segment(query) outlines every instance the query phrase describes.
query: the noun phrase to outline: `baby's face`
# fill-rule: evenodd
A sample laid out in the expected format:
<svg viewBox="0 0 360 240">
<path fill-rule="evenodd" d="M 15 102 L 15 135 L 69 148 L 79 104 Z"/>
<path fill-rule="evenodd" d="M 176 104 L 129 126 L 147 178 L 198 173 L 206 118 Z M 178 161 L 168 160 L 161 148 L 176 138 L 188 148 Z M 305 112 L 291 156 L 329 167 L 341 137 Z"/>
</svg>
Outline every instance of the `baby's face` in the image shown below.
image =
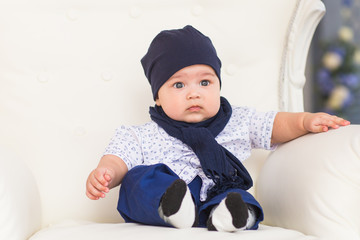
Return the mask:
<svg viewBox="0 0 360 240">
<path fill-rule="evenodd" d="M 158 97 L 156 100 L 156 104 L 162 107 L 165 113 L 171 118 L 178 121 L 182 121 L 192 123 L 200 122 L 208 119 L 216 115 L 220 107 L 220 82 L 214 70 L 210 66 L 198 64 L 186 67 L 178 71 L 163 84 L 158 92 Z"/>
</svg>

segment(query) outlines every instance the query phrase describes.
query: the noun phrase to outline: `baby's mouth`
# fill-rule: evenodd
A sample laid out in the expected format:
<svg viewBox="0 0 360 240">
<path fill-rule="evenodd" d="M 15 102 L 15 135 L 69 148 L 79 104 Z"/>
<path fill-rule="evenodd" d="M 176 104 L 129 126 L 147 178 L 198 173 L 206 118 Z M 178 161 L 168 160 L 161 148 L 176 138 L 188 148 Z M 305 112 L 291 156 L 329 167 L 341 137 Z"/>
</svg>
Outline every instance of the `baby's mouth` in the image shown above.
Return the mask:
<svg viewBox="0 0 360 240">
<path fill-rule="evenodd" d="M 188 108 L 188 111 L 192 112 L 196 112 L 201 110 L 201 107 L 197 105 L 193 105 L 195 106 L 190 106 L 192 107 Z"/>
</svg>

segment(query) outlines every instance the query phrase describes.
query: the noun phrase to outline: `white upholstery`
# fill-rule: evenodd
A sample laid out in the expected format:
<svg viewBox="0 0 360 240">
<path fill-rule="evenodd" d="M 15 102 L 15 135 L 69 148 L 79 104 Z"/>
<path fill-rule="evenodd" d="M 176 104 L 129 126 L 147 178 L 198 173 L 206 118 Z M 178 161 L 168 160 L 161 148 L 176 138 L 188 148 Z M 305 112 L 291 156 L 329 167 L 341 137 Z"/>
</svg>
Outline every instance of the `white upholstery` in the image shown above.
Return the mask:
<svg viewBox="0 0 360 240">
<path fill-rule="evenodd" d="M 134 224 L 130 223 L 110 224 L 103 224 L 84 222 L 74 222 L 68 221 L 49 228 L 47 228 L 39 232 L 30 239 L 43 240 L 85 239 L 89 240 L 108 239 L 148 239 L 167 240 L 172 239 L 176 240 L 191 239 L 205 239 L 210 240 L 227 239 L 231 240 L 236 239 L 256 240 L 260 239 L 273 240 L 317 240 L 319 238 L 307 236 L 299 232 L 275 227 L 264 226 L 260 226 L 260 229 L 256 231 L 244 231 L 235 233 L 209 232 L 206 230 L 201 228 L 181 229 L 167 228 Z"/>
<path fill-rule="evenodd" d="M 266 219 L 265 224 L 275 225 L 298 230 L 312 235 L 325 237 L 325 239 L 349 239 L 356 240 L 360 239 L 360 218 L 359 214 L 360 190 L 360 125 L 351 125 L 323 134 L 309 134 L 279 147 L 276 151 L 271 154 L 262 168 L 257 187 L 257 195 L 265 210 Z"/>
<path fill-rule="evenodd" d="M 343 172 L 336 175 L 324 172 L 320 163 L 312 168 L 312 177 L 319 176 L 321 184 L 331 181 L 347 195 L 349 191 L 359 192 L 359 180 L 354 172 L 359 163 L 359 154 L 355 154 L 357 140 L 353 140 L 351 147 L 347 141 L 349 134 L 359 134 L 358 126 L 315 136 L 309 135 L 282 146 L 272 154 L 264 169 L 262 166 L 268 153 L 264 151 L 256 151 L 246 163 L 256 184 L 251 190 L 260 200 L 266 214 L 264 223 L 258 231 L 241 232 L 234 234 L 209 232 L 204 229 L 177 230 L 123 223 L 116 209 L 118 188 L 112 190 L 104 200 L 92 201 L 85 197 L 85 182 L 89 173 L 97 164 L 116 127 L 123 124 L 139 124 L 149 120 L 148 107 L 153 104 L 150 89 L 140 64 L 140 60 L 155 35 L 161 30 L 193 25 L 211 38 L 223 63 L 222 74 L 222 93 L 233 105 L 246 105 L 262 110 L 303 111 L 302 89 L 305 82 L 304 69 L 309 45 L 314 31 L 324 12 L 324 7 L 320 0 L 227 0 L 223 1 L 207 0 L 198 1 L 184 0 L 139 0 L 135 1 L 115 0 L 100 1 L 96 0 L 33 0 L 5 0 L 0 3 L 0 239 L 21 240 L 34 236 L 30 240 L 49 239 L 138 239 L 142 238 L 205 239 L 223 238 L 276 240 L 315 239 L 328 235 L 327 227 L 342 234 L 346 228 L 355 240 L 359 239 L 358 219 L 347 210 L 358 207 L 354 204 L 359 197 L 349 201 L 344 212 L 338 213 L 338 203 L 344 199 L 325 186 L 311 186 L 308 170 L 309 166 L 304 164 L 303 158 L 310 162 L 323 156 L 339 157 L 348 156 L 349 162 Z M 302 196 L 289 205 L 293 197 L 306 191 L 315 201 Z M 295 150 L 300 151 L 298 159 L 292 156 Z M 302 151 L 313 146 L 317 151 Z M 321 196 L 317 195 L 322 188 L 326 188 Z M 340 165 L 328 165 L 330 170 Z M 293 189 L 284 183 L 298 186 Z M 338 137 L 345 141 L 334 142 Z M 329 197 L 327 202 L 318 200 Z"/>
<path fill-rule="evenodd" d="M 39 192 L 33 175 L 23 160 L 18 158 L 12 153 L 0 147 L 0 204 L 1 208 L 0 212 L 0 239 L 25 239 L 30 235 L 28 234 L 38 230 L 41 223 L 41 210 Z"/>
</svg>

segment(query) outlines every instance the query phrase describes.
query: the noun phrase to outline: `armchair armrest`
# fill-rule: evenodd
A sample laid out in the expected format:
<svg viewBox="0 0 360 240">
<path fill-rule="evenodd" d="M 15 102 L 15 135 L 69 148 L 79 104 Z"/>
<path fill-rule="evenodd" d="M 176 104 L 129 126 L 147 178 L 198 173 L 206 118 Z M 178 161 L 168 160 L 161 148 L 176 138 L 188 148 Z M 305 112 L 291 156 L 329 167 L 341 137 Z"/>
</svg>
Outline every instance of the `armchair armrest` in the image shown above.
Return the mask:
<svg viewBox="0 0 360 240">
<path fill-rule="evenodd" d="M 0 213 L 0 239 L 19 240 L 23 240 L 29 238 L 35 231 L 40 229 L 41 221 L 40 201 L 39 192 L 33 175 L 25 163 L 17 158 L 11 153 L 0 147 L 0 204 L 1 208 Z"/>
<path fill-rule="evenodd" d="M 270 154 L 260 174 L 257 184 L 257 196 L 264 209 L 266 224 L 295 229 L 306 234 L 333 239 L 345 239 L 360 240 L 360 234 L 360 203 L 360 125 L 352 125 L 320 134 L 309 134 L 282 145 L 275 151 Z"/>
</svg>

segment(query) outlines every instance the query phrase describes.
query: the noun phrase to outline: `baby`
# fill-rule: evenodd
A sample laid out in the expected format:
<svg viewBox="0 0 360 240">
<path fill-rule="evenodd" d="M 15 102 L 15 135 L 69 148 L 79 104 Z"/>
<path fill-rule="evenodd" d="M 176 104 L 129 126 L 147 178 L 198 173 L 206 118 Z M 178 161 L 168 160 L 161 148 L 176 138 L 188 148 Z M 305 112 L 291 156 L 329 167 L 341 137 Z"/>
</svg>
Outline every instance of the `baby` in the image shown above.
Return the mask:
<svg viewBox="0 0 360 240">
<path fill-rule="evenodd" d="M 259 224 L 263 219 L 263 212 L 261 206 L 247 190 L 252 186 L 252 179 L 241 162 L 250 156 L 252 148 L 274 149 L 277 144 L 289 141 L 310 132 L 326 132 L 330 128 L 336 128 L 351 124 L 344 119 L 323 113 L 258 112 L 251 108 L 231 106 L 225 98 L 220 96 L 221 82 L 220 72 L 221 62 L 210 39 L 191 26 L 187 26 L 182 29 L 161 31 L 153 40 L 146 54 L 141 61 L 146 76 L 151 86 L 153 97 L 156 103 L 150 110 L 151 121 L 140 126 L 123 126 L 119 128 L 107 148 L 96 169 L 91 172 L 86 182 L 86 193 L 89 198 L 95 200 L 103 198 L 110 189 L 121 184 L 118 206 L 118 210 L 126 222 L 134 222 L 151 225 L 170 226 L 178 228 L 199 227 L 206 227 L 210 230 L 231 232 L 244 229 L 257 229 Z"/>
</svg>

